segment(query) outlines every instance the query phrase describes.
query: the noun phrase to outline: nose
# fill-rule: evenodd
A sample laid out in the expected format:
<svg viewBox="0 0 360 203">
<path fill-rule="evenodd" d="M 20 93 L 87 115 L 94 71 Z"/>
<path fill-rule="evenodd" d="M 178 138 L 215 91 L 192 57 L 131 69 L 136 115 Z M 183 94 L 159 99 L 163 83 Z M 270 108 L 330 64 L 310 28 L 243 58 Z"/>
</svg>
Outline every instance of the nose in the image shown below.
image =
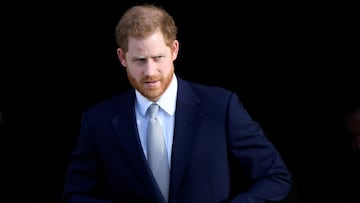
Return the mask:
<svg viewBox="0 0 360 203">
<path fill-rule="evenodd" d="M 148 76 L 151 76 L 155 74 L 157 69 L 156 65 L 152 60 L 148 60 L 145 66 L 144 70 L 144 74 Z"/>
</svg>

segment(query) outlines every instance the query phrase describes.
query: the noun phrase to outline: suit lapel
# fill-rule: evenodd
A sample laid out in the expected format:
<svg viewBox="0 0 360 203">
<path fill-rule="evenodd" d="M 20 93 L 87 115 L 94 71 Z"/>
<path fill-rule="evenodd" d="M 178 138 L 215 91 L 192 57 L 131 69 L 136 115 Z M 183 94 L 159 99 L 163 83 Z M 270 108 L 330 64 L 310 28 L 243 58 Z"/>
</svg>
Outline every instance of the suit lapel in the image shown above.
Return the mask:
<svg viewBox="0 0 360 203">
<path fill-rule="evenodd" d="M 131 164 L 133 165 L 134 171 L 139 177 L 140 180 L 143 180 L 144 185 L 146 186 L 159 202 L 164 201 L 159 190 L 157 189 L 156 184 L 153 179 L 145 157 L 142 148 L 138 134 L 136 122 L 135 109 L 135 95 L 133 90 L 131 95 L 127 95 L 123 98 L 133 98 L 131 99 L 123 99 L 117 110 L 122 113 L 112 119 L 112 123 L 116 133 L 119 143 L 120 147 L 126 155 Z"/>
<path fill-rule="evenodd" d="M 194 142 L 198 133 L 199 125 L 202 116 L 199 107 L 200 101 L 194 93 L 189 85 L 184 80 L 179 80 L 178 94 L 177 99 L 175 118 L 175 126 L 173 144 L 171 163 L 170 192 L 170 197 L 175 195 L 180 185 L 181 179 L 188 164 L 191 154 Z"/>
</svg>

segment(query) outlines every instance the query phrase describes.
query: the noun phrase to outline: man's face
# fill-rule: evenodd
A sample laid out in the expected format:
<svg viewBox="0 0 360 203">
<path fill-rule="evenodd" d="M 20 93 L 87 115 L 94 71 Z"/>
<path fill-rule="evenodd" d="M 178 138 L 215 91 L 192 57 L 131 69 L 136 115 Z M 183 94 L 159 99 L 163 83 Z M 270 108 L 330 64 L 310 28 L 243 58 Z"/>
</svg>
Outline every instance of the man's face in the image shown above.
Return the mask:
<svg viewBox="0 0 360 203">
<path fill-rule="evenodd" d="M 166 46 L 163 35 L 159 30 L 145 38 L 138 39 L 140 38 L 129 37 L 128 44 L 128 52 L 124 53 L 120 47 L 117 52 L 121 63 L 126 69 L 129 80 L 132 86 L 138 90 L 145 97 L 152 101 L 157 101 L 169 85 L 173 77 L 174 71 L 174 65 L 173 61 L 176 59 L 179 47 L 177 39 L 172 43 L 171 47 Z"/>
</svg>

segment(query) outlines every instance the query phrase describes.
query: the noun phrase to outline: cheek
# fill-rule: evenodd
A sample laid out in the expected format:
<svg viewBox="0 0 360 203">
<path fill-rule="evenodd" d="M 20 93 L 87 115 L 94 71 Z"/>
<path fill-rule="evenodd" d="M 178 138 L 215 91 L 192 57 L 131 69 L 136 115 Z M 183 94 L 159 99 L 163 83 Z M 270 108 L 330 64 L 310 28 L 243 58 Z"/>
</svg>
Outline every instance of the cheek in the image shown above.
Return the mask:
<svg viewBox="0 0 360 203">
<path fill-rule="evenodd" d="M 135 68 L 131 68 L 127 67 L 127 73 L 132 76 L 132 77 L 137 79 L 140 78 L 143 73 L 141 69 L 137 68 L 139 69 Z"/>
<path fill-rule="evenodd" d="M 160 68 L 163 73 L 167 73 L 171 71 L 173 67 L 173 62 L 169 57 L 169 59 L 165 61 L 161 64 Z"/>
</svg>

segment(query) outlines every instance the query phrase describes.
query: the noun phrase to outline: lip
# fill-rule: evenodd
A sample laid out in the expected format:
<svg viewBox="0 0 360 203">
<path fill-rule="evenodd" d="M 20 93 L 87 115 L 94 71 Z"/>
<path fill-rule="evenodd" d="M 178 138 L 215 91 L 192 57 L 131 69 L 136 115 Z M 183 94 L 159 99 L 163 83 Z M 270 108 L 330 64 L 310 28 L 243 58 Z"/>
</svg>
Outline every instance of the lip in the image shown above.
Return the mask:
<svg viewBox="0 0 360 203">
<path fill-rule="evenodd" d="M 160 81 L 158 80 L 154 80 L 156 81 L 147 81 L 143 84 L 145 84 L 145 86 L 150 87 L 155 87 L 160 84 Z"/>
</svg>

